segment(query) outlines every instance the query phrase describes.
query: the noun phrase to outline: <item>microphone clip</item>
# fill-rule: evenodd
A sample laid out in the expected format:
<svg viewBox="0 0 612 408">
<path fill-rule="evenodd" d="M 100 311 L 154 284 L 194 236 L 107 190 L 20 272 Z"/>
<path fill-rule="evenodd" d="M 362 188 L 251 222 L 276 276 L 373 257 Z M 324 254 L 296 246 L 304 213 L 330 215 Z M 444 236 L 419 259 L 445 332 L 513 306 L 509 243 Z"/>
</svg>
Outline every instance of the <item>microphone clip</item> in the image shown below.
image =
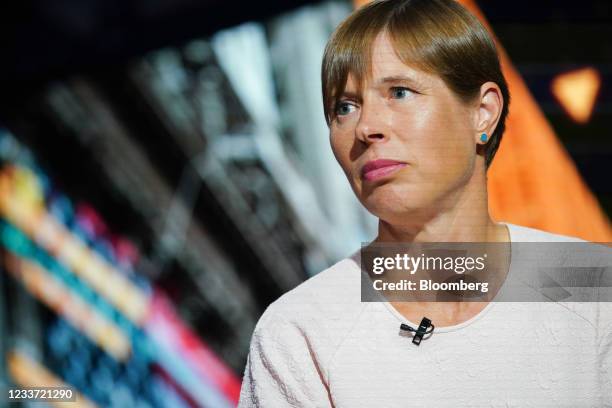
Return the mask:
<svg viewBox="0 0 612 408">
<path fill-rule="evenodd" d="M 430 319 L 423 317 L 423 318 L 418 328 L 416 329 L 408 325 L 403 323 L 400 325 L 400 329 L 405 331 L 414 332 L 412 343 L 417 345 L 420 345 L 422 339 L 425 334 L 429 334 L 433 332 L 435 328 Z"/>
</svg>

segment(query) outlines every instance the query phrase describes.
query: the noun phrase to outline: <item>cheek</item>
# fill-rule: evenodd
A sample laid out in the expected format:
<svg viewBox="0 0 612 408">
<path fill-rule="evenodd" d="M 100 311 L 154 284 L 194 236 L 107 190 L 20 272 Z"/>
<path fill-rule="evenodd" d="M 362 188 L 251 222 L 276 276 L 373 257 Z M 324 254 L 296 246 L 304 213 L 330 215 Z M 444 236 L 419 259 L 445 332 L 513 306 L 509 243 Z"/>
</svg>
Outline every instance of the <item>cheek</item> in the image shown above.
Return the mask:
<svg viewBox="0 0 612 408">
<path fill-rule="evenodd" d="M 419 166 L 425 171 L 433 176 L 444 177 L 463 172 L 473 159 L 475 148 L 465 117 L 442 107 L 438 107 L 422 114 L 412 123 L 414 140 L 411 144 L 414 148 Z"/>
<path fill-rule="evenodd" d="M 330 145 L 333 153 L 337 161 L 347 176 L 349 176 L 351 170 L 350 167 L 351 164 L 350 159 L 350 151 L 352 143 L 352 139 L 344 132 L 340 132 L 336 130 L 330 132 Z"/>
</svg>

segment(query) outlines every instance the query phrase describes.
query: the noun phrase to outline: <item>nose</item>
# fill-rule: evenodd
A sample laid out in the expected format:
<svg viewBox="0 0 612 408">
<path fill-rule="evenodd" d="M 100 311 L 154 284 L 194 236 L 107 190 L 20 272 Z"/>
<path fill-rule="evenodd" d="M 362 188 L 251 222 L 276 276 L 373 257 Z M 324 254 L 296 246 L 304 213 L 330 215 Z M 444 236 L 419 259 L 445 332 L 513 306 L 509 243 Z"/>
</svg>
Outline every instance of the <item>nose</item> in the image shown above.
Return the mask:
<svg viewBox="0 0 612 408">
<path fill-rule="evenodd" d="M 388 136 L 387 132 L 385 115 L 381 110 L 371 105 L 367 107 L 365 103 L 364 103 L 361 109 L 359 120 L 355 130 L 357 138 L 368 145 L 373 143 L 385 141 Z"/>
</svg>

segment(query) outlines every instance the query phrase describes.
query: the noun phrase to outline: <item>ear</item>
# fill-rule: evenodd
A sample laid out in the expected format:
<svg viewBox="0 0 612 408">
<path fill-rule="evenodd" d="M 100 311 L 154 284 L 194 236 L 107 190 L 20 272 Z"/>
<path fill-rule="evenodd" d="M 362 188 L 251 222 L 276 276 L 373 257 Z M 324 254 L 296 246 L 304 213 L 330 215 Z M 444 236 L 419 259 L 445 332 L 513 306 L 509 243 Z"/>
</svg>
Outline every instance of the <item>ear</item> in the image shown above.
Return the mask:
<svg viewBox="0 0 612 408">
<path fill-rule="evenodd" d="M 475 133 L 474 137 L 477 144 L 486 144 L 490 139 L 493 132 L 495 130 L 500 117 L 504 101 L 499 86 L 493 82 L 486 82 L 481 87 L 475 113 L 474 125 Z M 485 132 L 487 136 L 487 141 L 482 142 L 481 136 Z"/>
</svg>

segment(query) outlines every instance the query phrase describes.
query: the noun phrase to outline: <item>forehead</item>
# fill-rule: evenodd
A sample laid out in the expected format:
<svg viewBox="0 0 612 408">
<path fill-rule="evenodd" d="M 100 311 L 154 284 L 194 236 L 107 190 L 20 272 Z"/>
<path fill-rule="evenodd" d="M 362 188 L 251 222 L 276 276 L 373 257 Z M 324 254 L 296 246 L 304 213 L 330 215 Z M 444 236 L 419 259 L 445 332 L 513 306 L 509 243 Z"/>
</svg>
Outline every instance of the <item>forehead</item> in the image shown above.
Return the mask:
<svg viewBox="0 0 612 408">
<path fill-rule="evenodd" d="M 389 78 L 406 78 L 406 82 L 414 82 L 422 85 L 435 83 L 439 78 L 415 67 L 405 63 L 399 58 L 391 40 L 386 32 L 382 32 L 376 37 L 372 43 L 370 51 L 370 71 L 365 73 L 363 80 L 365 87 L 370 86 L 376 86 L 384 82 L 389 82 Z M 346 85 L 346 89 L 355 90 L 357 86 L 356 78 L 353 74 L 349 72 Z"/>
</svg>

